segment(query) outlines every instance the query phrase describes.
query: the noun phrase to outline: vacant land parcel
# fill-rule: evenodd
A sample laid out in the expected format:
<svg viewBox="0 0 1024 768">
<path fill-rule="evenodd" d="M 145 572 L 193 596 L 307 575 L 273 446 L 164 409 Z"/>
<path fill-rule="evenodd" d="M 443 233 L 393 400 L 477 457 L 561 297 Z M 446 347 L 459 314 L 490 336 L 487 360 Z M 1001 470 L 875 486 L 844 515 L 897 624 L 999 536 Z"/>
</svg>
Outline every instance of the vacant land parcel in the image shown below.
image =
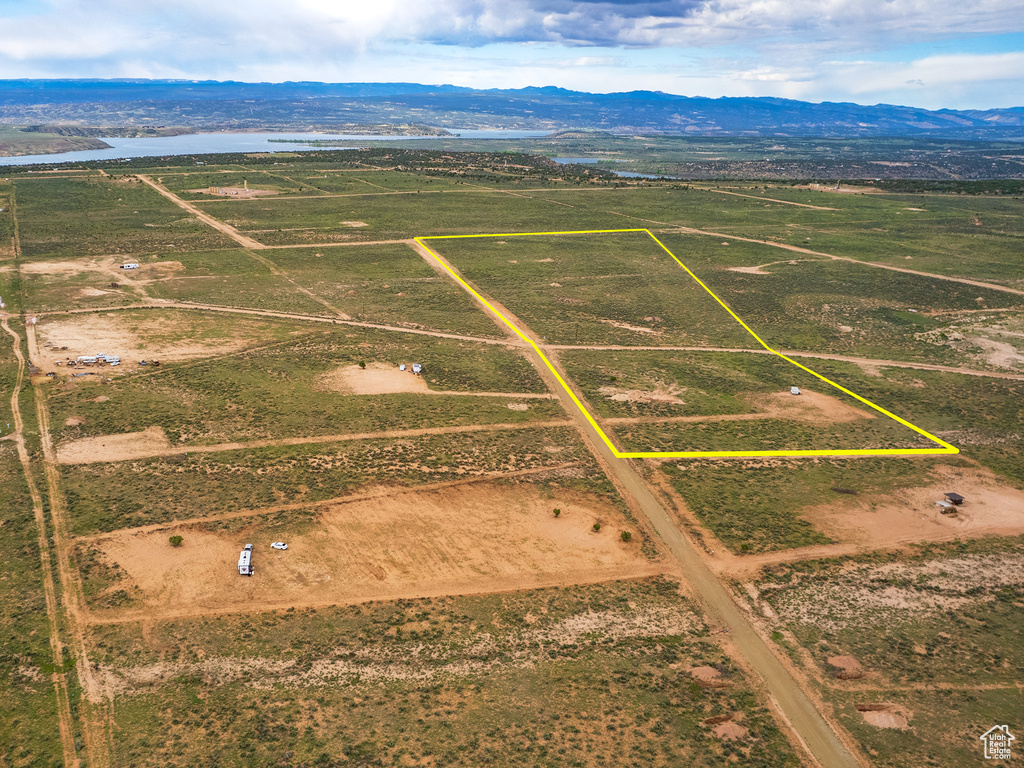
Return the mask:
<svg viewBox="0 0 1024 768">
<path fill-rule="evenodd" d="M 1 357 L 0 482 L 14 505 L 0 524 L 15 549 L 4 564 L 0 621 L 17 638 L 3 662 L 0 696 L 13 716 L 0 725 L 0 764 L 179 765 L 340 765 L 799 766 L 815 732 L 869 764 L 891 765 L 901 748 L 919 762 L 965 763 L 967 748 L 938 732 L 941 706 L 955 706 L 957 738 L 1012 703 L 1014 576 L 1024 518 L 1020 285 L 1003 263 L 1021 212 L 1013 201 L 842 195 L 816 190 L 626 181 L 521 156 L 391 150 L 146 162 L 54 174 L 15 171 L 0 189 L 1 284 L 7 323 L 34 369 Z M 623 452 L 916 448 L 919 434 L 767 350 L 725 310 L 728 306 L 773 348 L 960 449 L 960 455 L 625 460 L 605 451 L 540 354 Z M 904 258 L 932 206 L 933 245 L 964 210 L 982 212 L 947 252 Z M 517 233 L 646 227 L 715 293 L 708 293 L 645 232 L 522 237 Z M 977 270 L 952 252 L 981 230 L 1000 244 Z M 419 236 L 523 334 L 506 327 L 415 241 Z M 800 682 L 819 687 L 825 716 L 767 706 L 802 696 Z M 830 678 L 834 657 L 854 657 L 866 677 Z M 962 595 L 934 574 L 978 569 Z M 879 611 L 849 618 L 858 583 Z M 949 612 L 964 619 L 964 639 L 939 637 Z M 238 576 L 237 556 L 252 543 L 255 576 Z M 967 498 L 953 515 L 934 506 L 950 490 Z M 858 231 L 860 220 L 897 232 L 895 240 Z M 989 667 L 980 689 L 966 685 L 972 663 Z M 909 583 L 893 618 L 882 598 Z M 717 579 L 751 602 L 743 615 Z M 430 239 L 490 231 L 511 233 L 495 238 Z M 49 633 L 68 650 L 58 665 Z M 45 584 L 60 591 L 46 614 Z M 940 593 L 940 615 L 922 610 Z M 891 639 L 900 658 L 882 658 Z"/>
</svg>

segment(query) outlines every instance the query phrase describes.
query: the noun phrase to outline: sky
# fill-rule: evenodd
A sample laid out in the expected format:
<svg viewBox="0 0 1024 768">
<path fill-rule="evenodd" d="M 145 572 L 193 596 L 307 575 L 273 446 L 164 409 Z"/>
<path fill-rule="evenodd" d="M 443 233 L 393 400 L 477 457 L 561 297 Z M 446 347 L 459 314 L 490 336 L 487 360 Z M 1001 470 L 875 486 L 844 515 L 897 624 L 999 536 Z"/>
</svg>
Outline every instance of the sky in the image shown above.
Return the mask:
<svg viewBox="0 0 1024 768">
<path fill-rule="evenodd" d="M 929 108 L 983 109 L 1024 105 L 1024 11 L 1019 0 L 707 0 L 288 0 L 0 0 L 0 78 L 159 78 L 277 82 L 283 81 L 447 83 L 478 88 L 513 88 L 550 85 L 591 92 L 657 90 L 689 96 L 772 96 L 812 101 L 901 104 Z"/>
</svg>

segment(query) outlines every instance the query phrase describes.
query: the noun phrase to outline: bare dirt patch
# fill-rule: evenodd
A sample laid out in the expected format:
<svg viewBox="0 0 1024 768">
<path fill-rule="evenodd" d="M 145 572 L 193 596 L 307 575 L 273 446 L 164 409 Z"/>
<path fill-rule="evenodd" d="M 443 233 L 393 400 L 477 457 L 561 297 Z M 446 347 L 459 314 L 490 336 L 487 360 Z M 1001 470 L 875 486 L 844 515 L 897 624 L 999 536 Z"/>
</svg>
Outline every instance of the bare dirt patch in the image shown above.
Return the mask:
<svg viewBox="0 0 1024 768">
<path fill-rule="evenodd" d="M 25 274 L 37 274 L 51 276 L 57 275 L 64 276 L 72 276 L 86 272 L 103 270 L 113 263 L 111 260 L 102 261 L 90 259 L 79 259 L 75 260 L 52 262 L 26 262 L 20 265 L 19 270 Z"/>
<path fill-rule="evenodd" d="M 910 728 L 908 721 L 911 713 L 902 706 L 889 703 L 870 703 L 856 705 L 857 710 L 861 713 L 866 723 L 879 728 L 906 730 Z"/>
<path fill-rule="evenodd" d="M 757 410 L 776 418 L 790 419 L 811 424 L 823 424 L 846 423 L 859 420 L 876 418 L 873 413 L 857 408 L 830 395 L 801 388 L 801 395 L 793 395 L 789 392 L 780 392 L 767 395 L 747 395 L 743 397 Z"/>
<path fill-rule="evenodd" d="M 80 439 L 57 447 L 57 461 L 62 464 L 88 463 L 98 461 L 121 461 L 142 458 L 154 455 L 154 451 L 158 452 L 171 449 L 171 444 L 161 427 L 154 426 L 140 432 L 125 433 Z M 75 423 L 84 423 L 83 419 Z M 68 425 L 73 420 L 69 418 Z"/>
<path fill-rule="evenodd" d="M 331 391 L 347 394 L 383 394 L 409 392 L 428 392 L 429 388 L 422 376 L 413 374 L 411 370 L 401 371 L 397 366 L 380 363 L 371 363 L 364 368 L 357 365 L 344 366 L 317 376 L 314 380 L 314 388 L 324 391 Z"/>
<path fill-rule="evenodd" d="M 271 190 L 255 189 L 244 187 L 207 187 L 209 188 L 187 190 L 188 192 L 195 193 L 209 194 L 214 196 L 235 197 L 244 199 L 278 195 L 279 191 Z"/>
<path fill-rule="evenodd" d="M 760 266 L 753 266 L 751 267 L 734 267 L 726 268 L 730 271 L 760 275 L 770 275 L 771 273 L 766 271 Z"/>
<path fill-rule="evenodd" d="M 681 388 L 674 384 L 665 384 L 659 383 L 653 391 L 632 389 L 625 389 L 609 386 L 600 387 L 598 391 L 609 399 L 614 401 L 623 402 L 685 404 L 684 400 L 680 399 L 679 395 L 685 393 L 685 388 Z"/>
<path fill-rule="evenodd" d="M 858 660 L 852 656 L 846 655 L 829 657 L 827 660 L 828 665 L 832 668 L 835 678 L 842 680 L 846 680 L 859 679 L 864 677 L 864 671 L 862 666 Z"/>
<path fill-rule="evenodd" d="M 258 607 L 331 604 L 412 596 L 510 590 L 552 584 L 574 584 L 652 574 L 665 568 L 644 558 L 638 546 L 621 542 L 619 532 L 629 527 L 615 508 L 591 495 L 562 491 L 549 498 L 533 486 L 503 487 L 482 483 L 435 490 L 402 493 L 373 499 L 323 505 L 315 522 L 305 522 L 290 534 L 285 525 L 263 530 L 257 522 L 244 531 L 232 533 L 189 527 L 141 532 L 121 531 L 95 541 L 103 556 L 117 563 L 141 591 L 145 616 L 189 615 L 210 610 L 252 610 Z M 255 544 L 255 577 L 238 576 L 237 561 L 243 543 Z M 290 549 L 280 553 L 268 547 L 272 540 L 286 540 Z M 182 534 L 185 543 L 177 549 L 167 543 L 169 534 Z M 591 530 L 595 520 L 603 522 L 599 533 Z M 563 510 L 559 518 L 551 514 L 555 506 Z"/>
<path fill-rule="evenodd" d="M 43 372 L 63 372 L 65 368 L 54 366 L 55 360 L 102 353 L 121 356 L 123 370 L 143 359 L 171 362 L 221 355 L 241 350 L 253 343 L 265 340 L 260 332 L 261 324 L 246 320 L 233 322 L 218 318 L 215 322 L 201 315 L 186 312 L 164 315 L 151 312 L 143 314 L 110 312 L 41 317 L 36 326 L 38 356 L 31 361 Z M 55 349 L 45 348 L 48 341 Z M 211 336 L 211 328 L 218 332 Z"/>
<path fill-rule="evenodd" d="M 656 335 L 660 335 L 663 333 L 658 330 L 641 326 L 632 325 L 625 323 L 604 319 L 600 319 L 599 322 L 618 328 L 635 332 Z"/>
<path fill-rule="evenodd" d="M 928 473 L 922 468 L 922 486 L 898 489 L 885 494 L 848 497 L 801 510 L 800 515 L 824 534 L 840 542 L 882 547 L 918 541 L 939 541 L 996 534 L 1012 535 L 1024 532 L 1024 492 L 1002 484 L 994 474 L 983 468 L 956 469 L 941 464 Z M 942 514 L 935 502 L 943 499 L 946 491 L 954 491 L 966 497 L 965 503 L 952 515 Z"/>
<path fill-rule="evenodd" d="M 78 290 L 76 298 L 88 298 L 104 296 L 109 294 L 112 292 L 104 290 L 88 287 Z"/>
<path fill-rule="evenodd" d="M 82 417 L 78 416 L 72 416 L 67 418 L 64 422 L 65 426 L 78 426 L 84 424 L 86 420 Z"/>
</svg>

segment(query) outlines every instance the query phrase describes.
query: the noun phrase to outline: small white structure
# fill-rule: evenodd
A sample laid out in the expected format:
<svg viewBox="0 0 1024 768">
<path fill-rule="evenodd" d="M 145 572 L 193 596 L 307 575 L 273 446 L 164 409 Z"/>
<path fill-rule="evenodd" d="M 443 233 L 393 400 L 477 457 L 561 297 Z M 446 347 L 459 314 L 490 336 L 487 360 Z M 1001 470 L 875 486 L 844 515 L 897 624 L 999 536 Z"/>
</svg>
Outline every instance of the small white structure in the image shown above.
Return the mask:
<svg viewBox="0 0 1024 768">
<path fill-rule="evenodd" d="M 140 263 L 125 263 L 120 266 L 121 269 L 126 270 L 134 270 L 140 267 Z"/>
<path fill-rule="evenodd" d="M 254 569 L 251 562 L 252 552 L 252 544 L 246 544 L 241 552 L 238 564 L 238 571 L 240 575 L 252 576 L 254 572 Z"/>
<path fill-rule="evenodd" d="M 796 386 L 792 386 L 790 391 L 792 395 L 800 395 L 801 393 L 800 389 Z"/>
<path fill-rule="evenodd" d="M 413 373 L 417 375 L 421 373 L 422 369 L 422 368 L 421 364 L 417 363 L 413 363 L 412 365 L 412 369 Z"/>
<path fill-rule="evenodd" d="M 84 355 L 77 358 L 77 363 L 88 364 L 93 364 L 97 362 L 98 358 L 95 356 Z"/>
<path fill-rule="evenodd" d="M 399 370 L 403 372 L 405 371 L 407 366 L 405 364 L 401 364 L 399 367 Z"/>
</svg>

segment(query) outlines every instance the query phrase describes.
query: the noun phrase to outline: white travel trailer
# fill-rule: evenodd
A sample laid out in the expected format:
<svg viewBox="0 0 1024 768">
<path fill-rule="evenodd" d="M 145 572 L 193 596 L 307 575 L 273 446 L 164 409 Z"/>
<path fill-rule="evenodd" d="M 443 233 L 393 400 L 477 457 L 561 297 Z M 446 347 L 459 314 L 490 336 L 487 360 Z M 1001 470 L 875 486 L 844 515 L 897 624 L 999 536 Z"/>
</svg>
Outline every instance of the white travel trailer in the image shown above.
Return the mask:
<svg viewBox="0 0 1024 768">
<path fill-rule="evenodd" d="M 254 572 L 254 568 L 251 561 L 253 545 L 251 544 L 246 544 L 241 552 L 238 564 L 238 571 L 240 575 L 252 576 Z"/>
</svg>

